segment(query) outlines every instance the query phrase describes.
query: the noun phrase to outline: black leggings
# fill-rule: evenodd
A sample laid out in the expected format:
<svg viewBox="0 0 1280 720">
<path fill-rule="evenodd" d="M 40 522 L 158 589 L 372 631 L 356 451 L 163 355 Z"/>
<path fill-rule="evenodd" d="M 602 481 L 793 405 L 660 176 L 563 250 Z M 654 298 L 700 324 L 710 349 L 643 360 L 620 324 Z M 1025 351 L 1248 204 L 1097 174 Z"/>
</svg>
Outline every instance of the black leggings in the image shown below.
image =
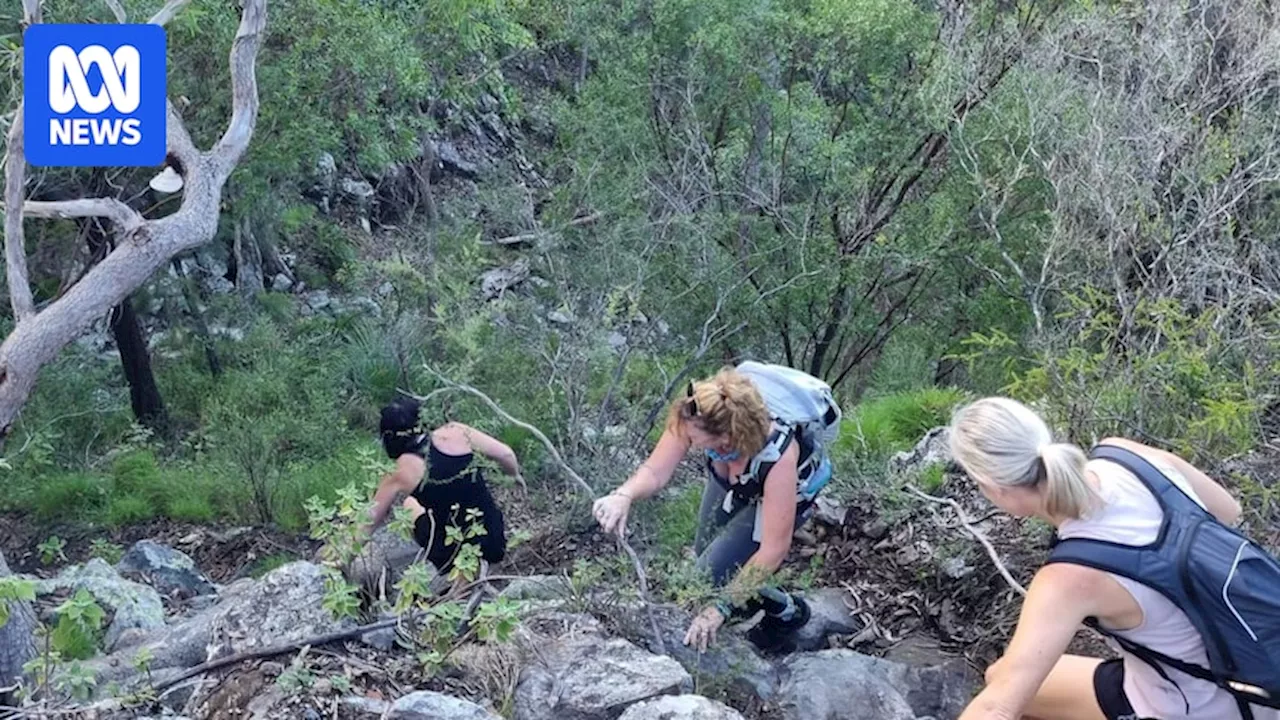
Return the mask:
<svg viewBox="0 0 1280 720">
<path fill-rule="evenodd" d="M 727 492 L 712 476 L 707 478 L 704 489 L 694 547 L 698 569 L 709 576 L 715 587 L 723 587 L 759 549 L 759 543 L 753 539 L 756 522 L 756 504 L 749 505 L 731 513 L 724 510 L 723 505 Z M 780 615 L 794 605 L 794 598 L 779 588 L 766 585 L 743 605 L 733 607 L 732 620 L 736 621 L 750 617 L 760 610 L 771 616 Z M 796 509 L 795 527 L 799 528 L 809 517 L 810 507 Z"/>
<path fill-rule="evenodd" d="M 424 485 L 413 495 L 424 507 L 425 513 L 417 518 L 414 527 L 414 536 L 417 543 L 427 551 L 427 558 L 441 574 L 448 573 L 461 547 L 456 543 L 450 544 L 447 528 L 456 527 L 466 536 L 473 522 L 482 525 L 485 532 L 475 537 L 463 539 L 462 544 L 478 545 L 483 559 L 490 563 L 500 563 L 505 556 L 506 544 L 504 519 L 501 511 L 479 474 L 475 473 L 472 482 L 456 481 L 440 486 Z M 482 516 L 474 520 L 468 520 L 468 509 L 478 510 Z"/>
</svg>

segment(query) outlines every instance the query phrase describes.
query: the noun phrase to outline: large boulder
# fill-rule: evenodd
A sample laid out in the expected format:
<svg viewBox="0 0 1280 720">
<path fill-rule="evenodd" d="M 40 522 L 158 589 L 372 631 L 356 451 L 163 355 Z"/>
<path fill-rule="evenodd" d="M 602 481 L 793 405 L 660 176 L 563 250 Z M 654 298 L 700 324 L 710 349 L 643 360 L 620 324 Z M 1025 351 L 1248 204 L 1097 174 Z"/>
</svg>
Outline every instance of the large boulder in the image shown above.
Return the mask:
<svg viewBox="0 0 1280 720">
<path fill-rule="evenodd" d="M 731 707 L 698 695 L 680 695 L 678 696 L 667 696 L 631 705 L 617 720 L 743 720 L 743 716 Z"/>
<path fill-rule="evenodd" d="M 153 674 L 160 678 L 159 671 L 179 671 L 201 663 L 247 650 L 265 648 L 355 627 L 351 619 L 338 620 L 323 608 L 324 576 L 321 567 L 305 562 L 294 562 L 271 571 L 260 580 L 244 579 L 226 586 L 219 595 L 217 604 L 173 625 L 142 634 L 133 646 L 87 662 L 102 689 L 114 681 L 128 691 L 133 685 L 146 681 L 134 664 L 134 658 L 145 649 L 151 656 L 149 666 Z"/>
<path fill-rule="evenodd" d="M 87 590 L 98 602 L 113 614 L 104 638 L 104 647 L 109 652 L 117 649 L 128 631 L 139 630 L 145 631 L 163 627 L 165 620 L 164 608 L 160 597 L 154 588 L 122 578 L 115 569 L 99 558 L 95 558 L 82 565 L 72 565 L 61 572 L 57 577 L 38 582 L 37 593 L 43 595 L 64 591 Z"/>
<path fill-rule="evenodd" d="M 794 655 L 781 664 L 782 681 L 778 699 L 778 706 L 783 720 L 916 720 L 926 718 L 953 720 L 960 715 L 978 685 L 977 677 L 961 662 L 929 667 L 913 667 L 859 654 L 850 650 L 834 649 Z"/>
<path fill-rule="evenodd" d="M 683 640 L 693 616 L 676 606 L 660 605 L 654 607 L 654 617 L 663 640 L 665 651 L 695 677 L 725 681 L 735 688 L 767 702 L 775 696 L 779 679 L 777 669 L 758 654 L 753 645 L 744 639 L 741 633 L 729 628 L 721 628 L 715 641 L 703 652 L 684 644 Z M 650 650 L 656 650 L 647 617 L 642 611 L 638 611 L 631 620 L 631 634 Z"/>
<path fill-rule="evenodd" d="M 837 635 L 852 635 L 862 630 L 862 623 L 852 615 L 846 601 L 849 597 L 848 591 L 838 588 L 822 588 L 802 595 L 811 611 L 810 620 L 796 632 L 795 644 L 797 650 L 804 651 L 820 650 L 827 647 L 829 637 Z"/>
<path fill-rule="evenodd" d="M 210 660 L 233 654 L 275 646 L 335 632 L 353 629 L 357 625 L 351 618 L 337 619 L 322 605 L 326 594 L 324 568 L 308 562 L 297 561 L 275 569 L 231 601 L 214 607 L 209 656 Z"/>
<path fill-rule="evenodd" d="M 393 594 L 394 586 L 402 577 L 405 570 L 415 562 L 423 562 L 431 575 L 435 575 L 435 568 L 425 561 L 423 550 L 416 542 L 402 538 L 384 524 L 374 532 L 359 554 L 348 566 L 346 574 L 350 581 L 365 588 L 375 597 L 385 591 L 389 597 Z"/>
<path fill-rule="evenodd" d="M 528 644 L 529 662 L 521 672 L 515 695 L 515 720 L 614 720 L 627 706 L 666 694 L 679 694 L 693 690 L 693 681 L 688 672 L 670 657 L 652 654 L 623 639 L 608 639 L 600 632 L 598 623 L 588 620 L 576 623 L 571 616 L 554 613 L 555 617 L 534 618 L 525 622 L 533 637 Z"/>
<path fill-rule="evenodd" d="M 195 565 L 194 561 L 184 553 L 151 540 L 141 540 L 133 545 L 123 556 L 116 566 L 116 570 L 123 576 L 133 576 L 152 586 L 164 596 L 185 598 L 216 593 L 216 587 Z"/>
</svg>

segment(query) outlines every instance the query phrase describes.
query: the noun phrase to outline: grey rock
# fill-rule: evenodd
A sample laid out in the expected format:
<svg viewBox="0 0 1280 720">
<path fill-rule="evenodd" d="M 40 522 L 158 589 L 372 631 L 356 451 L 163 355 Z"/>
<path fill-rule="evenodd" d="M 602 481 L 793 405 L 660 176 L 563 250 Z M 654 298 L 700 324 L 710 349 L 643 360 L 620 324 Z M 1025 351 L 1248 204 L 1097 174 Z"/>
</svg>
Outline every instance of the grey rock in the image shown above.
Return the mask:
<svg viewBox="0 0 1280 720">
<path fill-rule="evenodd" d="M 608 337 L 607 341 L 610 347 L 616 351 L 620 350 L 626 346 L 628 341 L 625 335 L 617 331 L 612 331 Z"/>
<path fill-rule="evenodd" d="M 115 650 L 118 642 L 126 631 L 133 629 L 148 630 L 163 627 L 165 619 L 163 604 L 159 595 L 153 588 L 122 578 L 116 570 L 98 557 L 82 565 L 74 565 L 67 568 L 55 578 L 38 583 L 37 594 L 44 595 L 63 590 L 85 590 L 92 594 L 97 602 L 109 608 L 114 615 L 104 637 L 104 647 L 109 652 Z"/>
<path fill-rule="evenodd" d="M 845 601 L 848 596 L 847 592 L 838 588 L 822 588 L 802 596 L 808 605 L 811 613 L 810 620 L 795 633 L 796 648 L 801 651 L 825 649 L 829 637 L 835 635 L 848 635 L 857 633 L 863 628 L 862 623 L 852 616 Z"/>
<path fill-rule="evenodd" d="M 943 561 L 941 565 L 943 572 L 949 577 L 953 579 L 961 579 L 974 572 L 975 568 L 968 565 L 962 558 L 954 557 Z"/>
<path fill-rule="evenodd" d="M 201 271 L 208 276 L 216 278 L 225 278 L 228 272 L 228 266 L 225 260 L 208 251 L 202 251 L 196 254 L 196 262 Z"/>
<path fill-rule="evenodd" d="M 670 325 L 666 321 L 662 320 L 658 320 L 656 324 L 657 329 L 660 335 L 665 337 L 670 334 Z"/>
<path fill-rule="evenodd" d="M 323 290 L 315 290 L 304 295 L 304 301 L 309 308 L 313 311 L 318 312 L 330 306 L 332 301 L 327 291 Z"/>
<path fill-rule="evenodd" d="M 618 720 L 744 720 L 739 712 L 724 704 L 698 695 L 668 696 L 641 702 L 631 706 L 619 716 Z"/>
<path fill-rule="evenodd" d="M 212 635 L 210 639 L 209 660 L 229 655 L 287 643 L 319 635 L 351 629 L 356 625 L 350 618 L 337 619 L 323 607 L 325 592 L 324 570 L 320 566 L 304 561 L 296 561 L 277 568 L 243 591 L 231 602 L 220 604 L 212 610 Z"/>
<path fill-rule="evenodd" d="M 360 641 L 364 644 L 379 650 L 388 651 L 395 647 L 397 638 L 396 632 L 394 628 L 389 627 L 375 630 L 366 633 L 360 636 Z"/>
<path fill-rule="evenodd" d="M 313 171 L 314 179 L 317 191 L 325 195 L 330 194 L 333 189 L 337 172 L 336 162 L 332 154 L 325 152 L 318 157 Z"/>
<path fill-rule="evenodd" d="M 528 258 L 521 258 L 510 265 L 489 270 L 481 275 L 481 292 L 486 300 L 492 300 L 501 297 L 509 290 L 527 280 L 530 274 L 530 266 Z"/>
<path fill-rule="evenodd" d="M 216 587 L 195 565 L 194 561 L 185 553 L 150 540 L 140 540 L 125 553 L 117 564 L 116 570 L 123 575 L 135 574 L 166 596 L 186 598 L 202 595 L 210 595 L 216 593 Z"/>
<path fill-rule="evenodd" d="M 515 720 L 610 720 L 634 703 L 667 694 L 678 694 L 693 690 L 692 676 L 672 658 L 652 654 L 623 639 L 606 639 L 596 634 L 563 636 L 536 655 L 538 663 L 526 667 L 521 673 L 515 696 Z"/>
<path fill-rule="evenodd" d="M 205 288 L 210 294 L 221 295 L 232 293 L 235 289 L 234 283 L 221 275 L 204 280 L 203 284 Z"/>
<path fill-rule="evenodd" d="M 816 501 L 814 519 L 821 524 L 838 528 L 844 525 L 848 516 L 848 508 L 825 496 L 819 496 Z"/>
<path fill-rule="evenodd" d="M 390 707 L 390 703 L 369 698 L 354 696 L 346 697 L 341 700 L 341 705 L 357 713 L 382 718 L 389 713 Z"/>
<path fill-rule="evenodd" d="M 271 291 L 282 293 L 287 292 L 293 287 L 293 281 L 285 273 L 278 273 L 272 278 L 271 285 Z"/>
<path fill-rule="evenodd" d="M 445 170 L 459 175 L 465 178 L 475 180 L 478 176 L 479 170 L 477 165 L 462 158 L 456 146 L 451 141 L 441 141 L 437 146 L 436 154 Z"/>
<path fill-rule="evenodd" d="M 498 99 L 490 93 L 485 92 L 479 97 L 477 104 L 480 110 L 485 113 L 492 113 L 497 112 L 500 108 L 500 103 Z"/>
<path fill-rule="evenodd" d="M 385 281 L 376 288 L 376 294 L 382 297 L 386 297 L 392 294 L 395 289 L 394 284 L 390 281 Z"/>
<path fill-rule="evenodd" d="M 365 315 L 375 318 L 380 318 L 382 314 L 382 310 L 380 305 L 369 297 L 363 296 L 357 296 L 340 303 L 335 302 L 335 310 L 345 313 L 350 313 L 360 315 Z"/>
<path fill-rule="evenodd" d="M 567 325 L 572 324 L 574 318 L 561 311 L 557 310 L 550 312 L 547 316 L 548 320 L 553 323 L 563 325 Z"/>
<path fill-rule="evenodd" d="M 885 537 L 889 531 L 888 525 L 882 520 L 877 518 L 864 523 L 861 528 L 862 534 L 873 540 L 879 540 Z"/>
<path fill-rule="evenodd" d="M 917 720 L 924 715 L 944 720 L 955 720 L 963 710 L 977 686 L 976 679 L 962 663 L 931 667 L 911 667 L 841 649 L 797 654 L 782 662 L 783 681 L 780 688 L 778 704 L 783 720 Z"/>
<path fill-rule="evenodd" d="M 775 696 L 779 678 L 777 670 L 770 662 L 761 657 L 752 644 L 745 640 L 741 633 L 722 628 L 715 641 L 704 653 L 684 644 L 683 640 L 693 616 L 682 609 L 669 605 L 654 606 L 654 616 L 667 653 L 691 674 L 701 678 L 714 678 L 729 682 L 738 689 L 767 702 Z M 650 649 L 654 648 L 646 614 L 640 611 L 631 620 L 637 639 Z"/>
<path fill-rule="evenodd" d="M 341 183 L 340 187 L 342 195 L 361 209 L 367 208 L 375 194 L 375 190 L 369 182 L 352 178 L 344 178 Z"/>
<path fill-rule="evenodd" d="M 935 464 L 950 465 L 952 460 L 949 448 L 949 428 L 944 426 L 931 429 L 917 444 L 912 450 L 897 453 L 888 460 L 888 471 L 890 475 L 901 475 L 918 473 Z"/>
<path fill-rule="evenodd" d="M 383 525 L 375 531 L 360 553 L 349 565 L 346 574 L 350 581 L 376 593 L 380 587 L 385 587 L 389 593 L 402 576 L 406 568 L 418 560 L 422 549 L 416 542 L 402 538 L 395 533 L 387 526 Z M 436 574 L 433 566 L 423 560 L 425 568 L 432 577 Z"/>
<path fill-rule="evenodd" d="M 547 575 L 521 577 L 512 581 L 500 592 L 500 596 L 516 601 L 529 600 L 555 600 L 565 598 L 572 592 L 566 577 Z"/>
<path fill-rule="evenodd" d="M 447 695 L 429 691 L 418 691 L 400 698 L 393 703 L 388 718 L 396 720 L 501 720 L 499 716 L 474 703 Z"/>
</svg>

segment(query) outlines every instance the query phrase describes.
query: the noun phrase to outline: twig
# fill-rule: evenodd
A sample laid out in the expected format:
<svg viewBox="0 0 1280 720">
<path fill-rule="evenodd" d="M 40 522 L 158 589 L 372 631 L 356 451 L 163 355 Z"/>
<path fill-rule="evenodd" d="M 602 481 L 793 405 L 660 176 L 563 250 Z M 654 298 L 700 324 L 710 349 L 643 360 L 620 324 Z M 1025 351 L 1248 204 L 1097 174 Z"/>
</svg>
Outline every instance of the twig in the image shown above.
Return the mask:
<svg viewBox="0 0 1280 720">
<path fill-rule="evenodd" d="M 153 689 L 157 694 L 170 687 L 193 677 L 248 660 L 270 657 L 294 651 L 306 646 L 322 645 L 346 639 L 398 624 L 404 618 L 398 617 L 356 627 L 350 630 L 329 633 L 263 649 L 248 651 L 197 665 L 172 678 L 155 685 Z"/>
<path fill-rule="evenodd" d="M 127 23 L 127 16 L 123 8 L 120 4 L 118 0 L 105 0 L 106 3 L 112 11 L 118 23 L 122 24 Z"/>
<path fill-rule="evenodd" d="M 473 387 L 453 381 L 428 366 L 428 370 L 446 385 L 460 391 L 473 395 L 482 401 L 494 412 L 508 422 L 529 432 L 539 439 L 557 462 L 588 497 L 593 498 L 597 495 L 589 484 L 565 461 L 553 443 L 538 428 L 517 419 L 505 411 L 485 393 Z M 619 547 L 629 555 L 637 575 L 641 595 L 650 623 L 656 645 L 662 655 L 667 653 L 649 597 L 647 576 L 638 555 L 622 535 L 617 533 L 616 538 Z"/>
<path fill-rule="evenodd" d="M 962 524 L 984 547 L 991 560 L 1010 587 L 1023 596 L 1027 594 L 1025 588 L 1013 578 L 992 544 L 968 519 L 959 503 L 949 498 L 941 498 L 927 494 L 913 487 L 907 486 L 910 492 L 921 498 L 934 503 L 949 505 L 954 509 L 958 518 Z"/>
</svg>

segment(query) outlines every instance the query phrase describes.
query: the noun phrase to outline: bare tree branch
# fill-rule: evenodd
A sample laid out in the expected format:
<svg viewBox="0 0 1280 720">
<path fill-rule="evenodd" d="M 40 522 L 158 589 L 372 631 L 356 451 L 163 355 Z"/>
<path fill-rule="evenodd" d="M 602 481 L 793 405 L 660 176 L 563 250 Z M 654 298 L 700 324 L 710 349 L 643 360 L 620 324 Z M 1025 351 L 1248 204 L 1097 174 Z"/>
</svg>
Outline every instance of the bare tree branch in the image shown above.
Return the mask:
<svg viewBox="0 0 1280 720">
<path fill-rule="evenodd" d="M 993 563 L 1008 585 L 1024 597 L 1027 593 L 1026 589 L 1014 579 L 1001 559 L 994 547 L 984 534 L 973 525 L 957 501 L 949 498 L 941 498 L 927 494 L 914 487 L 908 486 L 908 490 L 917 496 L 932 503 L 945 504 L 952 507 L 962 525 L 982 544 Z"/>
<path fill-rule="evenodd" d="M 152 17 L 147 23 L 164 26 L 174 18 L 186 5 L 190 4 L 191 0 L 168 0 L 165 6 Z"/>
<path fill-rule="evenodd" d="M 122 24 L 127 23 L 127 14 L 119 2 L 119 0 L 104 0 L 105 2 L 112 11 L 118 23 Z"/>
<path fill-rule="evenodd" d="M 10 298 L 15 319 L 19 323 L 34 314 L 34 300 L 30 286 L 25 251 L 25 243 L 22 212 L 6 212 L 5 223 L 5 249 L 7 276 Z M 6 164 L 5 207 L 10 208 L 21 208 L 24 199 L 26 163 L 24 149 L 23 105 L 21 99 L 12 120 L 8 138 Z M 38 15 L 39 6 L 37 2 L 36 11 Z"/>
<path fill-rule="evenodd" d="M 55 219 L 102 217 L 111 220 L 119 230 L 127 233 L 143 225 L 145 221 L 141 214 L 121 201 L 113 198 L 93 198 L 51 202 L 37 201 L 28 201 L 23 204 L 23 215 L 34 218 Z"/>
<path fill-rule="evenodd" d="M 183 173 L 189 172 L 190 168 L 199 163 L 202 155 L 190 137 L 180 114 L 170 99 L 167 104 L 166 140 L 168 152 L 178 159 L 182 166 Z"/>
<path fill-rule="evenodd" d="M 23 0 L 24 19 L 23 20 L 24 24 L 28 26 L 42 22 L 42 15 L 41 0 Z"/>
<path fill-rule="evenodd" d="M 256 76 L 255 59 L 262 43 L 266 21 L 265 3 L 246 0 L 241 22 L 232 46 L 230 57 L 230 68 L 232 80 L 232 117 L 225 133 L 210 153 L 214 163 L 219 185 L 223 184 L 247 148 L 257 120 L 259 104 Z"/>
</svg>

